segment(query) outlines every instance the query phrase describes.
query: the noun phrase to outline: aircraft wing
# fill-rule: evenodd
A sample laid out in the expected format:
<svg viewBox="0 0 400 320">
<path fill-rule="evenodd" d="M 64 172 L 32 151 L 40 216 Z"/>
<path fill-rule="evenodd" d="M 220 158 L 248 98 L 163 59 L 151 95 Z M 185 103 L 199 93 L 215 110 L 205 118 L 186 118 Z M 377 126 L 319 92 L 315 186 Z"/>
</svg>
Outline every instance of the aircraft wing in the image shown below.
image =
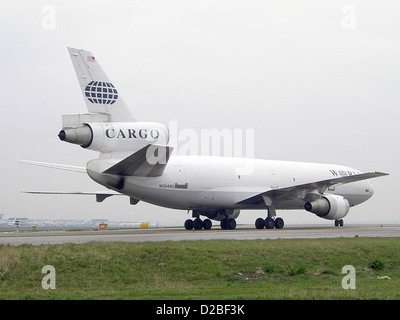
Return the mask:
<svg viewBox="0 0 400 320">
<path fill-rule="evenodd" d="M 124 194 L 116 192 L 108 191 L 98 191 L 94 192 L 76 191 L 66 192 L 54 191 L 21 191 L 21 193 L 33 194 L 50 195 L 95 195 L 96 197 L 96 202 L 102 202 L 107 198 L 113 196 L 125 196 Z M 131 205 L 135 205 L 140 201 L 132 197 L 130 197 L 130 203 Z"/>
<path fill-rule="evenodd" d="M 62 191 L 21 191 L 21 193 L 33 194 L 56 195 L 96 195 L 96 202 L 102 202 L 107 198 L 111 196 L 118 195 L 124 195 L 119 193 L 110 191 L 97 191 L 93 192 L 75 191 L 70 191 L 66 192 Z M 25 164 L 39 166 L 54 169 L 63 170 L 81 173 L 86 173 L 86 168 L 84 167 L 75 166 L 59 164 L 26 160 L 10 160 L 12 161 Z M 133 203 L 131 198 L 132 205 Z"/>
<path fill-rule="evenodd" d="M 55 191 L 21 191 L 21 193 L 33 194 L 54 195 L 94 195 L 96 196 L 96 200 L 97 202 L 101 202 L 105 199 L 111 196 L 118 195 L 123 195 L 123 194 L 115 192 L 107 191 L 88 192 L 82 191 L 73 191 L 69 192 Z"/>
<path fill-rule="evenodd" d="M 306 195 L 314 191 L 318 191 L 321 195 L 330 187 L 336 185 L 345 184 L 378 177 L 388 175 L 387 173 L 377 172 L 369 172 L 356 175 L 335 178 L 312 182 L 304 184 L 296 185 L 280 188 L 269 190 L 265 192 L 257 194 L 251 197 L 238 202 L 238 204 L 256 204 L 264 202 L 267 206 L 273 203 L 279 203 L 279 202 L 293 199 L 298 198 L 304 199 Z"/>
</svg>

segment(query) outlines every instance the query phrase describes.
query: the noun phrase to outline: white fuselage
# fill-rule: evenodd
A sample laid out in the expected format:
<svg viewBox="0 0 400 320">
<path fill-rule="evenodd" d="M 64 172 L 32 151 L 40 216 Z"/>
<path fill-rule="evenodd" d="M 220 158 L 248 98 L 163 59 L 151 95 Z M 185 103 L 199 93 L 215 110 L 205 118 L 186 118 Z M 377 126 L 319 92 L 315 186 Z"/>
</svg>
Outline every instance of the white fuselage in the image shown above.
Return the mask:
<svg viewBox="0 0 400 320">
<path fill-rule="evenodd" d="M 255 222 L 256 229 L 284 228 L 284 220 L 276 216 L 276 209 L 304 209 L 322 218 L 335 221 L 336 226 L 343 226 L 343 220 L 350 208 L 367 200 L 373 195 L 373 188 L 368 179 L 383 176 L 388 174 L 373 171 L 365 173 L 340 165 L 225 157 L 201 156 L 172 156 L 173 148 L 169 143 L 172 134 L 167 126 L 159 123 L 138 121 L 132 111 L 122 98 L 119 91 L 104 72 L 92 52 L 75 48 L 67 48 L 89 113 L 81 114 L 63 115 L 62 128 L 58 135 L 61 141 L 78 145 L 85 149 L 99 152 L 99 158 L 88 162 L 86 168 L 87 173 L 93 180 L 109 189 L 130 197 L 130 203 L 134 205 L 142 201 L 163 207 L 192 211 L 193 220 L 187 219 L 184 225 L 187 230 L 211 229 L 211 219 L 221 221 L 221 229 L 232 230 L 236 228 L 236 221 L 241 209 L 267 209 L 267 219 L 258 218 Z M 81 172 L 86 169 L 71 166 L 42 163 L 40 165 Z M 94 193 L 99 202 L 116 193 L 102 191 Z M 205 221 L 200 220 L 200 216 L 206 216 Z"/>
<path fill-rule="evenodd" d="M 87 162 L 87 172 L 92 179 L 108 188 L 113 189 L 134 199 L 169 208 L 190 210 L 195 209 L 203 210 L 212 209 L 265 209 L 266 205 L 262 202 L 254 203 L 238 203 L 243 200 L 270 190 L 287 187 L 344 176 L 360 174 L 359 170 L 339 165 L 240 158 L 201 156 L 171 156 L 163 174 L 157 177 L 115 176 L 110 181 L 110 176 L 102 173 L 111 165 L 119 161 L 114 159 L 97 159 Z M 349 201 L 350 206 L 357 205 L 369 199 L 373 193 L 373 187 L 369 180 L 365 180 L 336 186 L 331 189 L 325 190 L 327 194 L 332 193 L 343 196 Z M 275 209 L 303 209 L 305 201 L 298 197 L 278 203 Z M 123 183 L 116 187 L 118 179 L 123 179 Z"/>
</svg>

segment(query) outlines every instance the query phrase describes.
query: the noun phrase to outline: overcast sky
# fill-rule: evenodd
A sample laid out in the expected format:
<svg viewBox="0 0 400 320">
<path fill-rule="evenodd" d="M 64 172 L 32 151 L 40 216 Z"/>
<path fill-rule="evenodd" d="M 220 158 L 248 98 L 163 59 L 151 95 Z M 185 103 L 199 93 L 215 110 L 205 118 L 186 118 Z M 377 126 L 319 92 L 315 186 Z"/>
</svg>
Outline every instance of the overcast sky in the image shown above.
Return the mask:
<svg viewBox="0 0 400 320">
<path fill-rule="evenodd" d="M 375 194 L 369 201 L 350 210 L 345 222 L 400 222 L 400 211 L 397 204 L 400 155 L 400 26 L 399 22 L 400 2 L 395 0 L 379 1 L 306 1 L 164 1 L 32 1 L 0 0 L 0 57 L 1 111 L 0 123 L 1 145 L 0 158 L 32 160 L 84 166 L 88 160 L 98 157 L 96 153 L 59 141 L 57 135 L 61 127 L 61 115 L 87 112 L 66 46 L 81 48 L 92 52 L 139 120 L 177 124 L 178 130 L 191 129 L 199 133 L 203 129 L 254 129 L 256 158 L 342 164 L 363 171 L 387 171 L 391 176 L 374 179 Z M 181 225 L 187 217 L 186 212 L 156 207 L 142 202 L 130 207 L 128 197 L 113 197 L 96 204 L 94 197 L 22 195 L 21 190 L 94 191 L 103 189 L 85 175 L 1 161 L 0 212 L 9 217 L 84 219 L 103 218 L 111 220 L 146 221 Z M 286 223 L 333 223 L 304 211 L 277 211 Z M 243 211 L 237 223 L 254 223 L 255 217 L 265 217 L 265 212 Z"/>
</svg>

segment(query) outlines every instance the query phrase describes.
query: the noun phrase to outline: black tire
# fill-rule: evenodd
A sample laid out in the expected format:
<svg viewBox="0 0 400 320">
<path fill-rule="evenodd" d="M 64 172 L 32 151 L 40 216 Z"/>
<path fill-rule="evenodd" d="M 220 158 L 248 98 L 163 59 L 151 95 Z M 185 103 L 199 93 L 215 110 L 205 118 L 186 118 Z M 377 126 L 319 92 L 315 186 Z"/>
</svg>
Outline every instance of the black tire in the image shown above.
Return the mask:
<svg viewBox="0 0 400 320">
<path fill-rule="evenodd" d="M 227 230 L 227 220 L 226 218 L 222 220 L 221 221 L 220 223 L 221 229 L 226 230 Z"/>
<path fill-rule="evenodd" d="M 192 230 L 193 228 L 193 220 L 189 219 L 187 219 L 184 224 L 186 230 Z"/>
<path fill-rule="evenodd" d="M 212 221 L 209 219 L 205 219 L 203 222 L 203 228 L 206 230 L 210 230 L 212 227 Z"/>
<path fill-rule="evenodd" d="M 236 227 L 236 220 L 234 219 L 228 219 L 227 222 L 227 229 L 232 230 L 234 230 Z"/>
<path fill-rule="evenodd" d="M 344 224 L 343 219 L 340 219 L 339 222 L 339 226 L 342 227 L 343 227 Z"/>
<path fill-rule="evenodd" d="M 275 228 L 278 229 L 282 229 L 284 226 L 284 220 L 281 218 L 276 218 L 275 221 Z"/>
<path fill-rule="evenodd" d="M 338 227 L 339 226 L 339 222 L 336 218 L 335 223 L 335 227 Z"/>
<path fill-rule="evenodd" d="M 275 222 L 272 218 L 268 217 L 267 217 L 264 222 L 265 224 L 266 229 L 273 229 L 275 226 Z"/>
<path fill-rule="evenodd" d="M 196 218 L 193 222 L 193 228 L 196 230 L 201 230 L 203 227 L 203 222 L 200 218 Z"/>
<path fill-rule="evenodd" d="M 263 218 L 258 218 L 257 220 L 256 218 L 255 225 L 256 229 L 263 229 L 265 227 L 265 223 Z"/>
</svg>

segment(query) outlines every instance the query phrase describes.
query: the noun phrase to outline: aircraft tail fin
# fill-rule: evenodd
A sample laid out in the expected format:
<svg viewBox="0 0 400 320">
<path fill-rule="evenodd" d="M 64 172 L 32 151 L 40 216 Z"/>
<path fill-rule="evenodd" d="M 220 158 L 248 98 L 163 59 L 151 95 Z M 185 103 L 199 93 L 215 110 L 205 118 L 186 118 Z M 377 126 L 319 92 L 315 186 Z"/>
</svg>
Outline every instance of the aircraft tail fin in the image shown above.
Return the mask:
<svg viewBox="0 0 400 320">
<path fill-rule="evenodd" d="M 92 113 L 108 114 L 110 117 L 110 121 L 136 121 L 136 120 L 128 106 L 125 104 L 116 88 L 104 72 L 95 56 L 91 52 L 83 50 L 67 47 L 84 97 L 89 112 Z"/>
</svg>

